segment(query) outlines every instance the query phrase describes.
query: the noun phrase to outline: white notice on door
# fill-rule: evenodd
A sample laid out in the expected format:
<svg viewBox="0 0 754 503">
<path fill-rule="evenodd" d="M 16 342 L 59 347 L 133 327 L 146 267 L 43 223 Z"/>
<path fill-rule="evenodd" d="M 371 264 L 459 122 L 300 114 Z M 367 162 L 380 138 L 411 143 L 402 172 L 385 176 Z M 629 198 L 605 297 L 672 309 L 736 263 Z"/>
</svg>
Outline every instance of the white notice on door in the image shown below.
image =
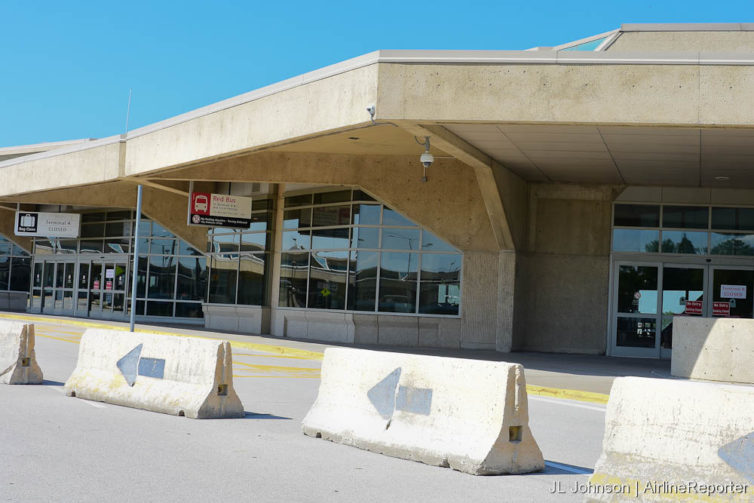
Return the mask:
<svg viewBox="0 0 754 503">
<path fill-rule="evenodd" d="M 106 269 L 106 278 L 110 279 L 114 278 L 115 274 L 114 275 L 115 271 L 114 269 Z"/>
<path fill-rule="evenodd" d="M 721 285 L 721 290 L 720 297 L 726 299 L 746 299 L 746 295 L 747 285 Z"/>
</svg>

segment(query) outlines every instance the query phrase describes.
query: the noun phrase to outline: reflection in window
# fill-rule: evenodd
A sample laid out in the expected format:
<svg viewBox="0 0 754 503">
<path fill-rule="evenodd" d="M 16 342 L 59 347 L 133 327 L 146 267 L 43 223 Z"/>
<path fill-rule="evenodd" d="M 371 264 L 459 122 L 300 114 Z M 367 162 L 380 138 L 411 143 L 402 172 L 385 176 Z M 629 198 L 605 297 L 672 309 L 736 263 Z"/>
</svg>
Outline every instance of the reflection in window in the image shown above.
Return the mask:
<svg viewBox="0 0 754 503">
<path fill-rule="evenodd" d="M 265 254 L 242 254 L 240 257 L 240 265 L 237 303 L 247 305 L 263 305 L 264 301 L 265 280 L 265 276 L 267 272 Z"/>
<path fill-rule="evenodd" d="M 714 255 L 731 255 L 754 256 L 754 234 L 722 233 L 713 232 L 711 235 L 711 248 L 710 253 Z"/>
<path fill-rule="evenodd" d="M 662 253 L 692 254 L 703 255 L 707 253 L 707 232 L 668 231 L 663 231 L 662 236 Z"/>
<path fill-rule="evenodd" d="M 618 317 L 617 322 L 617 346 L 631 347 L 654 348 L 656 337 L 656 320 L 653 318 L 634 318 Z"/>
<path fill-rule="evenodd" d="M 149 258 L 148 298 L 157 299 L 172 299 L 175 280 L 175 266 L 174 257 L 153 256 Z"/>
<path fill-rule="evenodd" d="M 279 301 L 279 306 L 284 307 L 295 307 L 302 308 L 306 307 L 307 280 L 309 265 L 309 253 L 281 253 L 281 260 L 280 282 Z"/>
<path fill-rule="evenodd" d="M 423 229 L 396 211 L 375 202 L 360 203 L 354 201 L 374 201 L 359 191 L 339 191 L 335 193 L 319 193 L 312 196 L 298 196 L 286 198 L 285 227 L 282 238 L 284 261 L 281 279 L 279 305 L 289 307 L 306 307 L 316 309 L 395 312 L 458 315 L 460 302 L 460 270 L 462 256 L 457 250 L 428 231 Z M 428 267 L 420 272 L 418 266 L 423 257 Z M 427 278 L 420 280 L 422 272 Z"/>
<path fill-rule="evenodd" d="M 207 270 L 205 257 L 183 257 L 178 260 L 178 270 L 176 300 L 204 300 L 206 292 Z"/>
<path fill-rule="evenodd" d="M 614 207 L 614 226 L 644 227 L 658 227 L 660 218 L 660 207 L 656 205 L 642 205 L 616 204 Z"/>
<path fill-rule="evenodd" d="M 348 304 L 348 310 L 365 311 L 374 311 L 375 307 L 378 261 L 379 254 L 375 252 L 354 251 L 351 256 L 349 275 Z"/>
<path fill-rule="evenodd" d="M 385 312 L 398 312 L 411 313 L 415 312 L 417 269 L 418 255 L 413 253 L 402 253 L 382 252 L 381 256 L 380 279 L 380 290 L 377 310 Z"/>
<path fill-rule="evenodd" d="M 419 307 L 419 313 L 436 314 L 445 314 L 458 315 L 460 300 L 460 279 L 461 261 L 459 255 L 432 254 L 426 254 L 422 256 Z"/>
<path fill-rule="evenodd" d="M 613 229 L 613 250 L 620 252 L 631 252 L 654 253 L 658 252 L 659 248 L 659 231 L 655 230 L 623 229 Z"/>
<path fill-rule="evenodd" d="M 234 304 L 236 299 L 236 288 L 238 261 L 235 255 L 213 255 L 211 263 L 209 294 L 209 303 L 228 304 Z"/>
<path fill-rule="evenodd" d="M 627 313 L 656 314 L 657 310 L 657 300 L 658 268 L 651 266 L 635 266 L 623 265 L 619 267 L 618 290 L 618 313 Z"/>
<path fill-rule="evenodd" d="M 308 307 L 318 309 L 345 309 L 346 299 L 346 289 L 348 265 L 348 251 L 332 251 L 326 252 L 316 251 L 311 254 L 310 266 L 309 293 Z"/>
<path fill-rule="evenodd" d="M 709 211 L 708 207 L 690 206 L 663 206 L 663 227 L 681 228 L 708 229 L 709 217 Z"/>
<path fill-rule="evenodd" d="M 712 207 L 712 228 L 722 230 L 735 230 L 754 231 L 754 208 L 734 208 Z"/>
</svg>

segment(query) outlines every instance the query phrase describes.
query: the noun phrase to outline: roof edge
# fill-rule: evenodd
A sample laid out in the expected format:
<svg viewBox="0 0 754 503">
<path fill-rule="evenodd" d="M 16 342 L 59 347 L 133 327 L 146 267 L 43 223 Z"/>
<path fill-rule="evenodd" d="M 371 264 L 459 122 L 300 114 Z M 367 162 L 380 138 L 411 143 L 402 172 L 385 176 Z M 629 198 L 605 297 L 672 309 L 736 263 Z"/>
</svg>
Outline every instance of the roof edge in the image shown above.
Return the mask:
<svg viewBox="0 0 754 503">
<path fill-rule="evenodd" d="M 627 23 L 621 25 L 620 32 L 687 32 L 710 31 L 754 31 L 754 23 Z"/>
</svg>

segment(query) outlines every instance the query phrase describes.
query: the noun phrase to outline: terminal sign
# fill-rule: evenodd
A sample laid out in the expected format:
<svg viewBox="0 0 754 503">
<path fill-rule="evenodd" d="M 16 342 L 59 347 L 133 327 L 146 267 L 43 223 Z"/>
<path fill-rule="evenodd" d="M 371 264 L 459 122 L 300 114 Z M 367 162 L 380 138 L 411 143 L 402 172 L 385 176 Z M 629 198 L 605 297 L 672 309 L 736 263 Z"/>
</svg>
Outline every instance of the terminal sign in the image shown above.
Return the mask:
<svg viewBox="0 0 754 503">
<path fill-rule="evenodd" d="M 15 235 L 22 236 L 54 237 L 61 238 L 75 238 L 79 236 L 80 222 L 80 214 L 64 213 L 24 212 L 16 212 L 15 221 Z"/>
<path fill-rule="evenodd" d="M 746 299 L 746 295 L 747 285 L 728 285 L 722 284 L 720 297 L 727 299 Z"/>
<path fill-rule="evenodd" d="M 252 199 L 247 197 L 197 192 L 191 192 L 190 197 L 190 203 L 188 224 L 201 226 L 220 227 L 248 228 L 251 223 L 251 217 Z"/>
</svg>

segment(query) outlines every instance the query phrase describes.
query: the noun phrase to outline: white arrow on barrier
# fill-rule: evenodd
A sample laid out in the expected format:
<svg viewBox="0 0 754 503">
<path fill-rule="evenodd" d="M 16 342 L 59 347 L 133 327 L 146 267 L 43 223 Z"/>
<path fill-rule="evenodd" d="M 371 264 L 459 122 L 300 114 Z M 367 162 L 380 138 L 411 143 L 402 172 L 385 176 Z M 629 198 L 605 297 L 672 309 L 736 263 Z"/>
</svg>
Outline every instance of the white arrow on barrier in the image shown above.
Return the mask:
<svg viewBox="0 0 754 503">
<path fill-rule="evenodd" d="M 752 432 L 719 448 L 718 452 L 718 456 L 730 466 L 754 484 L 754 432 Z"/>
<path fill-rule="evenodd" d="M 389 421 L 395 411 L 403 411 L 423 415 L 429 415 L 431 411 L 432 389 L 398 385 L 401 374 L 401 368 L 396 368 L 367 392 L 367 396 L 374 407 L 383 418 Z"/>
<path fill-rule="evenodd" d="M 156 378 L 163 379 L 164 375 L 165 360 L 156 358 L 141 357 L 141 353 L 143 348 L 143 344 L 139 344 L 120 359 L 116 364 L 129 386 L 133 387 L 136 381 L 138 375 Z"/>
</svg>

